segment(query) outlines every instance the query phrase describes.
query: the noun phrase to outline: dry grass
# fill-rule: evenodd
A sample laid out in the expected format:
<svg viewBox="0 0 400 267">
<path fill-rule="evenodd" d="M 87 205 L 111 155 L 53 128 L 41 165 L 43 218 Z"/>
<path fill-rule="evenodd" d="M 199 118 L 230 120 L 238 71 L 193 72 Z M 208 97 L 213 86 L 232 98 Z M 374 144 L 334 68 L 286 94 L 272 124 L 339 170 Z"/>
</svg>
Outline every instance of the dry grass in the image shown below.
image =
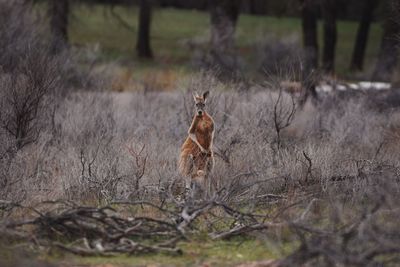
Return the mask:
<svg viewBox="0 0 400 267">
<path fill-rule="evenodd" d="M 170 183 L 181 179 L 176 171 L 176 161 L 180 146 L 185 137 L 191 118 L 191 100 L 189 91 L 164 93 L 128 93 L 78 92 L 71 94 L 61 102 L 53 118 L 56 131 L 51 128 L 42 132 L 38 141 L 17 152 L 11 161 L 14 171 L 10 172 L 13 182 L 24 176 L 23 183 L 14 184 L 18 189 L 26 192 L 29 201 L 36 196 L 56 198 L 110 200 L 125 199 L 131 196 L 142 197 L 146 194 L 155 193 L 161 188 L 167 188 Z M 290 126 L 282 130 L 279 145 L 274 120 L 274 106 L 280 94 L 272 88 L 258 88 L 243 92 L 214 90 L 208 108 L 216 123 L 215 148 L 218 155 L 213 178 L 219 188 L 232 182 L 232 177 L 244 174 L 237 182 L 241 184 L 263 179 L 264 186 L 255 186 L 251 191 L 265 189 L 265 193 L 278 193 L 291 187 L 307 183 L 318 185 L 321 192 L 331 188 L 333 178 L 355 176 L 362 169 L 370 170 L 371 166 L 386 164 L 397 167 L 396 149 L 399 143 L 396 130 L 400 123 L 398 112 L 380 112 L 366 107 L 363 99 L 338 100 L 328 95 L 324 101 L 337 104 L 314 106 L 310 103 L 297 111 Z M 128 148 L 132 145 L 138 149 L 143 147 L 148 157 L 143 177 L 140 182 L 140 194 L 133 193 L 135 167 Z M 183 81 L 185 87 L 197 90 L 202 82 L 205 89 L 222 87 L 213 78 L 200 75 L 189 84 Z M 283 92 L 280 108 L 285 109 L 291 105 L 290 96 Z M 313 165 L 309 171 L 306 153 Z M 26 166 L 21 174 L 20 165 Z"/>
</svg>

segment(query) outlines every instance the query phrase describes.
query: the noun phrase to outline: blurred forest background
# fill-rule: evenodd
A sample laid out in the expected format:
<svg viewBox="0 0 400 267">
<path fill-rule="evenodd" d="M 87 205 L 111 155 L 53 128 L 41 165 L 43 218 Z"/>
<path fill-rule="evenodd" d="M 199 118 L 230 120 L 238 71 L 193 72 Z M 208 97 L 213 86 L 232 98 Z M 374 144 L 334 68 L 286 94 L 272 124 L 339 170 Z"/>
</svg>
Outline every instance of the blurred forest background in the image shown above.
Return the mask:
<svg viewBox="0 0 400 267">
<path fill-rule="evenodd" d="M 397 1 L 385 0 L 346 1 L 342 0 L 287 0 L 283 1 L 243 0 L 221 0 L 217 1 L 199 0 L 59 0 L 57 1 L 37 1 L 37 9 L 50 19 L 49 23 L 57 48 L 68 46 L 79 50 L 86 49 L 93 53 L 86 53 L 82 61 L 88 65 L 100 67 L 108 66 L 113 76 L 113 86 L 114 90 L 144 89 L 174 89 L 177 79 L 200 68 L 217 70 L 221 76 L 237 79 L 256 80 L 265 79 L 265 74 L 272 75 L 290 70 L 298 76 L 307 77 L 316 70 L 321 74 L 333 78 L 339 77 L 346 80 L 365 80 L 396 81 L 395 69 L 397 61 L 397 40 L 400 32 L 396 14 L 398 10 Z"/>
</svg>

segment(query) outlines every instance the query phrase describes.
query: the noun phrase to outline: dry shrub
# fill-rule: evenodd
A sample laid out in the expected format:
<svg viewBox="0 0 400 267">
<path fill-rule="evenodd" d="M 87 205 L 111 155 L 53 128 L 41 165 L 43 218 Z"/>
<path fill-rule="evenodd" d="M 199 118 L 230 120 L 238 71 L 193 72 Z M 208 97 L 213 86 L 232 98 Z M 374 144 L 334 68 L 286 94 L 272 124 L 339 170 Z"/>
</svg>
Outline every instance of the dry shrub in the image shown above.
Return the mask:
<svg viewBox="0 0 400 267">
<path fill-rule="evenodd" d="M 177 71 L 171 70 L 160 70 L 162 71 L 150 72 L 146 73 L 143 78 L 142 85 L 143 83 L 143 89 L 145 92 L 154 91 L 170 91 L 174 89 L 177 83 L 178 78 L 178 74 Z"/>
<path fill-rule="evenodd" d="M 129 91 L 150 92 L 171 91 L 175 89 L 180 75 L 179 71 L 173 70 L 156 70 L 146 71 L 142 73 L 141 77 L 134 77 L 132 71 L 126 69 L 118 70 L 118 67 L 113 76 L 112 83 L 112 90 L 119 92 Z"/>
<path fill-rule="evenodd" d="M 283 70 L 293 70 L 295 73 L 300 74 L 302 70 L 302 50 L 301 45 L 299 40 L 300 38 L 296 35 L 290 35 L 286 37 L 280 38 L 273 36 L 269 36 L 265 37 L 257 42 L 256 47 L 257 55 L 256 60 L 257 60 L 255 65 L 259 67 L 259 70 L 272 76 L 281 76 Z"/>
<path fill-rule="evenodd" d="M 204 73 L 188 81 L 183 81 L 182 86 L 189 91 L 164 93 L 134 93 L 78 92 L 66 98 L 57 110 L 53 119 L 56 130 L 49 131 L 29 147 L 42 151 L 38 164 L 48 163 L 38 169 L 49 179 L 54 179 L 53 188 L 46 188 L 48 196 L 82 200 L 89 199 L 98 201 L 107 200 L 158 197 L 160 192 L 167 189 L 174 183 L 179 183 L 181 179 L 175 168 L 180 146 L 185 138 L 193 115 L 191 91 L 212 90 L 208 108 L 216 123 L 215 146 L 216 164 L 212 177 L 215 189 L 228 192 L 226 197 L 233 200 L 250 198 L 264 194 L 281 194 L 297 188 L 311 186 L 317 192 L 323 193 L 339 180 L 355 181 L 362 172 L 374 172 L 374 168 L 384 163 L 397 166 L 392 147 L 399 142 L 390 134 L 399 122 L 393 111 L 389 122 L 386 113 L 367 108 L 363 98 L 352 98 L 347 101 L 328 95 L 321 106 L 309 106 L 297 111 L 289 126 L 280 130 L 279 137 L 276 128 L 276 109 L 283 118 L 277 118 L 286 122 L 293 106 L 292 98 L 281 90 L 271 88 L 274 84 L 253 89 L 247 92 L 225 91 L 226 85 Z M 143 158 L 137 164 L 130 148 L 137 152 L 143 149 L 147 162 L 143 168 Z M 29 149 L 20 158 L 28 161 Z M 37 194 L 31 190 L 29 195 Z"/>
<path fill-rule="evenodd" d="M 49 145 L 58 141 L 59 135 L 58 126 L 54 118 L 60 104 L 69 92 L 90 84 L 90 76 L 86 76 L 85 71 L 78 70 L 72 56 L 69 51 L 62 51 L 56 55 L 52 54 L 48 42 L 48 36 L 42 20 L 31 11 L 31 2 L 14 0 L 16 1 L 0 1 L 0 48 L 2 52 L 0 56 L 0 81 L 1 85 L 0 116 L 0 139 L 2 139 L 2 146 L 0 150 L 1 178 L 2 187 L 0 193 L 3 198 L 11 197 L 20 200 L 26 197 L 25 189 L 30 187 L 37 188 L 47 183 L 48 173 L 44 172 L 47 157 L 49 157 Z"/>
<path fill-rule="evenodd" d="M 292 98 L 272 83 L 245 91 L 225 90 L 227 85 L 205 74 L 200 74 L 189 81 L 182 81 L 182 91 L 157 93 L 153 92 L 142 93 L 76 92 L 67 96 L 53 115 L 55 130 L 47 130 L 31 144 L 20 150 L 7 166 L 9 178 L 14 182 L 3 198 L 30 202 L 59 198 L 88 203 L 109 203 L 116 200 L 140 200 L 155 203 L 174 203 L 180 199 L 178 187 L 183 183 L 177 171 L 177 160 L 180 147 L 186 137 L 193 113 L 192 91 L 204 91 L 212 88 L 208 109 L 216 124 L 215 146 L 216 164 L 212 174 L 213 188 L 218 200 L 244 210 L 257 211 L 262 207 L 275 219 L 300 222 L 313 227 L 333 213 L 336 206 L 342 209 L 343 218 L 330 225 L 350 224 L 362 216 L 364 207 L 372 207 L 383 194 L 388 204 L 388 213 L 398 203 L 399 183 L 399 168 L 397 150 L 400 113 L 396 110 L 375 110 L 368 95 L 342 99 L 335 95 L 321 96 L 321 105 L 306 104 L 303 109 L 297 109 L 288 126 L 281 129 L 278 136 L 276 120 L 286 121 L 293 107 Z M 335 249 L 342 244 L 341 232 L 335 230 L 331 236 L 339 235 L 329 248 Z M 298 240 L 326 240 L 316 232 L 315 238 Z M 304 231 L 294 225 L 294 233 Z M 310 201 L 320 203 L 309 208 Z M 362 242 L 365 238 L 357 238 L 353 242 Z M 385 208 L 378 208 L 382 214 Z"/>
</svg>

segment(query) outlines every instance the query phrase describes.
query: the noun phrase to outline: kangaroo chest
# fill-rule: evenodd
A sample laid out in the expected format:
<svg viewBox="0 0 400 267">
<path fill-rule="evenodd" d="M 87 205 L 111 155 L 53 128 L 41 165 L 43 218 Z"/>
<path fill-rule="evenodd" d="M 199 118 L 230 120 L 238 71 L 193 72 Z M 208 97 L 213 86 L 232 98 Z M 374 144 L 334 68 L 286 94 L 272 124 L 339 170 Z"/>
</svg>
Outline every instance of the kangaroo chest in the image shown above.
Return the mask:
<svg viewBox="0 0 400 267">
<path fill-rule="evenodd" d="M 213 125 L 212 121 L 203 119 L 204 120 L 199 121 L 198 126 L 197 124 L 196 132 L 202 134 L 211 134 L 213 130 Z"/>
<path fill-rule="evenodd" d="M 198 141 L 203 147 L 208 149 L 209 148 L 212 141 L 213 124 L 212 120 L 206 119 L 202 119 L 197 123 L 196 132 L 195 130 L 196 137 Z"/>
</svg>

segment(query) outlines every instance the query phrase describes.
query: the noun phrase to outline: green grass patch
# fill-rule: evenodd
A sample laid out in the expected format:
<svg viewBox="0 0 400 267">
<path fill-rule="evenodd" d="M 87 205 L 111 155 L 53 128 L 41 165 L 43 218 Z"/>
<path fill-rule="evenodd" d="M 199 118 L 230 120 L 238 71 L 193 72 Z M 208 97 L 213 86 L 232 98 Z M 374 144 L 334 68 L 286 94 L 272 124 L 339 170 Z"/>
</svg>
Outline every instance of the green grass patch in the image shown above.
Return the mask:
<svg viewBox="0 0 400 267">
<path fill-rule="evenodd" d="M 53 262 L 66 262 L 70 264 L 89 265 L 112 264 L 118 266 L 135 266 L 152 265 L 173 266 L 197 266 L 206 264 L 210 266 L 232 266 L 240 263 L 280 258 L 283 255 L 288 253 L 292 248 L 288 245 L 287 247 L 279 248 L 273 246 L 269 246 L 266 242 L 258 240 L 238 238 L 230 241 L 213 241 L 197 240 L 189 242 L 183 242 L 178 245 L 183 250 L 183 254 L 178 256 L 173 256 L 165 254 L 153 254 L 134 256 L 123 255 L 115 257 L 80 257 L 68 255 L 54 257 L 49 260 Z"/>
<path fill-rule="evenodd" d="M 138 10 L 135 6 L 131 7 L 116 7 L 115 12 L 129 24 L 131 29 L 124 28 L 110 13 L 109 7 L 100 5 L 74 5 L 69 30 L 70 39 L 73 44 L 81 46 L 98 44 L 101 48 L 101 60 L 110 61 L 119 59 L 135 70 L 133 72 L 140 76 L 149 71 L 168 68 L 185 73 L 190 71 L 190 60 L 193 52 L 184 44 L 188 39 L 199 38 L 207 42 L 209 30 L 209 14 L 205 12 L 187 10 L 167 9 L 155 8 L 153 15 L 151 38 L 151 43 L 155 57 L 154 61 L 138 60 L 135 54 Z M 241 15 L 237 27 L 237 44 L 239 52 L 245 60 L 246 65 L 254 69 L 254 59 L 257 58 L 255 43 L 269 35 L 273 36 L 282 37 L 296 34 L 301 43 L 301 21 L 296 18 Z M 341 21 L 338 24 L 338 40 L 337 47 L 336 68 L 339 75 L 347 75 L 358 24 L 357 22 Z M 377 55 L 382 32 L 379 24 L 374 23 L 371 29 L 369 41 L 366 53 L 366 66 L 372 66 Z M 322 24 L 320 23 L 319 32 L 320 46 L 322 49 Z"/>
</svg>

